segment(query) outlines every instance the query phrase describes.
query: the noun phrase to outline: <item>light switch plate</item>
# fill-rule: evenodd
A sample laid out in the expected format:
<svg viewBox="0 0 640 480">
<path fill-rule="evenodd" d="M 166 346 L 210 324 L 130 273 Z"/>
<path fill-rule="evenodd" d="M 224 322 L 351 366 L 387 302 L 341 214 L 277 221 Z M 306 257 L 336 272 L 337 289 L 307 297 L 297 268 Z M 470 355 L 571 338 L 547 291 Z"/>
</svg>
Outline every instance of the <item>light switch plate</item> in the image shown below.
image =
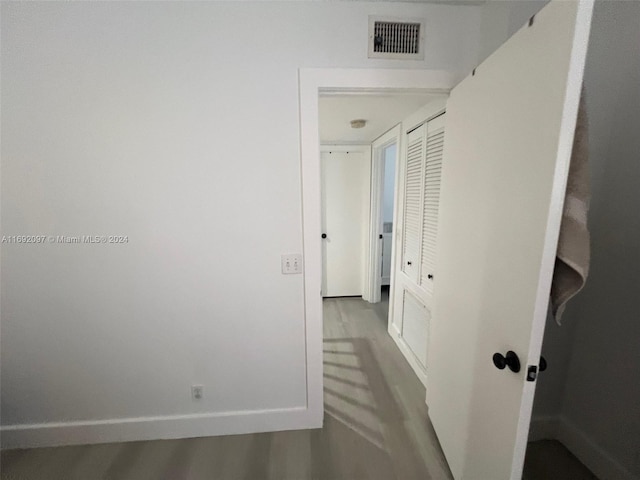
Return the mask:
<svg viewBox="0 0 640 480">
<path fill-rule="evenodd" d="M 299 274 L 303 272 L 303 262 L 301 254 L 286 254 L 281 256 L 282 264 L 282 274 Z"/>
</svg>

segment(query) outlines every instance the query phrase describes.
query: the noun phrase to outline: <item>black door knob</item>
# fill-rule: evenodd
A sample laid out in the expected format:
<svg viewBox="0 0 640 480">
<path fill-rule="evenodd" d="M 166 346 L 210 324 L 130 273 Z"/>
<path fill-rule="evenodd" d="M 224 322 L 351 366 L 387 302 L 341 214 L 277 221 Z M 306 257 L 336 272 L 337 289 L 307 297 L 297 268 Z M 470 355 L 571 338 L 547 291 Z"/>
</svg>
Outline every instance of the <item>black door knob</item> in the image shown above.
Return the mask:
<svg viewBox="0 0 640 480">
<path fill-rule="evenodd" d="M 433 275 L 434 274 L 428 274 L 428 279 L 432 280 L 434 278 Z"/>
<path fill-rule="evenodd" d="M 520 362 L 518 357 L 516 353 L 512 351 L 508 351 L 504 357 L 501 353 L 495 353 L 493 356 L 493 362 L 496 367 L 501 370 L 508 366 L 510 370 L 516 373 L 520 371 Z"/>
<path fill-rule="evenodd" d="M 542 355 L 540 358 L 539 367 L 539 371 L 541 372 L 546 370 L 548 365 L 546 360 Z"/>
<path fill-rule="evenodd" d="M 322 233 L 321 237 L 322 239 L 326 239 L 327 238 L 327 234 L 326 233 Z"/>
</svg>

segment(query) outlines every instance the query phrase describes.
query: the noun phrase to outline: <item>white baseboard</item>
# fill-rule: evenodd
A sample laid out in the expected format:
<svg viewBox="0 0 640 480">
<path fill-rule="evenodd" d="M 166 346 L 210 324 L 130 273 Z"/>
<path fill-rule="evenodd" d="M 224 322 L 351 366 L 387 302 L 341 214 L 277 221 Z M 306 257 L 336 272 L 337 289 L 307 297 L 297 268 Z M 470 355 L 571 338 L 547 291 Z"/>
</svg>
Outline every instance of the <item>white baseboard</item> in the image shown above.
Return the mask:
<svg viewBox="0 0 640 480">
<path fill-rule="evenodd" d="M 545 415 L 547 416 L 533 416 L 531 422 L 529 433 L 529 441 L 548 439 L 554 439 L 559 441 L 569 450 L 588 468 L 601 480 L 638 480 L 638 477 L 634 475 L 614 459 L 614 457 L 600 447 L 583 431 L 573 424 L 563 416 Z"/>
<path fill-rule="evenodd" d="M 104 420 L 14 425 L 0 427 L 0 444 L 2 448 L 19 448 L 104 443 L 145 440 L 187 438 L 301 429 L 322 428 L 322 420 L 305 406 L 296 408 L 233 412 L 113 419 Z"/>
</svg>

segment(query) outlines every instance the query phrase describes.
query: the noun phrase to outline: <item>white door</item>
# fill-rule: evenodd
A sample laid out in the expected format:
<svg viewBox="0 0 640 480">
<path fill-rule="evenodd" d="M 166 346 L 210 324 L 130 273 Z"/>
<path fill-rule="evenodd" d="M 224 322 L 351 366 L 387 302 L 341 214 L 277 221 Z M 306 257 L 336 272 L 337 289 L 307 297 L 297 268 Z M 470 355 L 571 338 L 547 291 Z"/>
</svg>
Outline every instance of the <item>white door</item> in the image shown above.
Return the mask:
<svg viewBox="0 0 640 480">
<path fill-rule="evenodd" d="M 322 294 L 326 297 L 349 296 L 362 296 L 363 289 L 364 266 L 368 227 L 370 179 L 370 159 L 365 153 L 354 149 L 347 152 L 334 151 L 321 153 L 323 264 L 323 275 Z"/>
<path fill-rule="evenodd" d="M 592 3 L 555 0 L 546 6 L 537 16 L 452 90 L 447 106 L 446 135 L 441 193 L 434 301 L 428 352 L 427 402 L 431 419 L 455 479 L 481 480 L 521 479 L 535 384 L 527 379 L 528 369 L 538 365 L 579 98 L 591 17 Z M 491 357 L 511 350 L 518 355 L 522 367 L 518 373 L 495 367 Z"/>
</svg>

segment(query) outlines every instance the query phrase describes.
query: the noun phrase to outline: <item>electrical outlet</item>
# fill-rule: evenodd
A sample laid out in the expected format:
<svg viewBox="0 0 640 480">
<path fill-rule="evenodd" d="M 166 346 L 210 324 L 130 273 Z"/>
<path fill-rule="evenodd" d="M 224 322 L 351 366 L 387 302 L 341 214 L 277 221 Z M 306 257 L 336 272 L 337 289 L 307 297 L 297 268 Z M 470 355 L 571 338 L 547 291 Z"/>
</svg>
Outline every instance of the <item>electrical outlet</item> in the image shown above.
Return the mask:
<svg viewBox="0 0 640 480">
<path fill-rule="evenodd" d="M 282 264 L 282 274 L 298 274 L 302 273 L 303 269 L 303 260 L 301 254 L 286 254 L 281 256 Z"/>
<path fill-rule="evenodd" d="M 192 395 L 192 399 L 195 400 L 201 400 L 203 397 L 203 385 L 192 385 L 191 389 Z"/>
</svg>

